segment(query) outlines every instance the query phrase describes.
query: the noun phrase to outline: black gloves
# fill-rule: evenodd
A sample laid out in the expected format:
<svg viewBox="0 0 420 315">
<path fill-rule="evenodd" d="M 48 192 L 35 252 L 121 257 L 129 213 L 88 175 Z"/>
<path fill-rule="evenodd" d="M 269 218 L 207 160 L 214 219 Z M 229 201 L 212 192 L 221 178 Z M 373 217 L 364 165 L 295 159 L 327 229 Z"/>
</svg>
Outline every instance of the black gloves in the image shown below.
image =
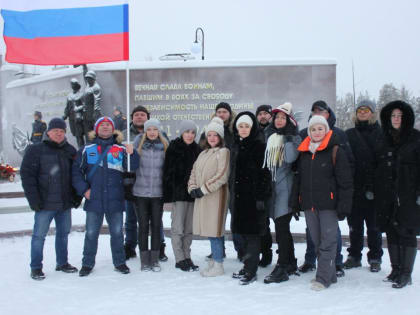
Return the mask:
<svg viewBox="0 0 420 315">
<path fill-rule="evenodd" d="M 204 196 L 204 194 L 201 190 L 200 188 L 195 188 L 197 189 L 193 189 L 190 193 L 191 197 L 195 199 L 198 199 Z"/>
<path fill-rule="evenodd" d="M 44 206 L 40 203 L 36 203 L 34 204 L 30 204 L 30 208 L 34 211 L 40 211 L 43 207 Z"/>
<path fill-rule="evenodd" d="M 258 201 L 257 199 L 256 204 L 257 211 L 264 211 L 265 209 L 264 201 Z"/>
</svg>

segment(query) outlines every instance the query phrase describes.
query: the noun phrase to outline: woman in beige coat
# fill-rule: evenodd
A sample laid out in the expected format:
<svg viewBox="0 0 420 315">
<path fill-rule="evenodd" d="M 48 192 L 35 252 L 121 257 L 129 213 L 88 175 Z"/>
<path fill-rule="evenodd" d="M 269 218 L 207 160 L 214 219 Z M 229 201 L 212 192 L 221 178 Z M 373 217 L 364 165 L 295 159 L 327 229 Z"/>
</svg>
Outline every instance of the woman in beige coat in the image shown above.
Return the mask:
<svg viewBox="0 0 420 315">
<path fill-rule="evenodd" d="M 193 234 L 208 237 L 211 245 L 212 258 L 209 262 L 209 266 L 201 271 L 202 276 L 207 277 L 218 276 L 224 274 L 223 263 L 223 239 L 226 216 L 228 205 L 228 187 L 227 183 L 229 175 L 230 154 L 228 149 L 224 147 L 224 143 L 223 139 L 224 135 L 223 121 L 216 116 L 205 129 L 206 141 L 206 148 L 198 157 L 193 166 L 188 184 L 188 191 L 195 200 L 194 206 L 193 223 Z"/>
</svg>

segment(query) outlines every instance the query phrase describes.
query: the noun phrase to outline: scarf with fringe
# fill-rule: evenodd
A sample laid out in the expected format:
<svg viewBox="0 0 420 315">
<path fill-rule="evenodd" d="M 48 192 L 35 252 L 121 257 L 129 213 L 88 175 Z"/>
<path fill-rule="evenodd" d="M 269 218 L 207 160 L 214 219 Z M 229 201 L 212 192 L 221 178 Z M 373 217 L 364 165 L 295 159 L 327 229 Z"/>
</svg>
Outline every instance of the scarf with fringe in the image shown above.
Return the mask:
<svg viewBox="0 0 420 315">
<path fill-rule="evenodd" d="M 278 133 L 274 133 L 268 138 L 265 152 L 263 168 L 266 167 L 270 170 L 272 177 L 273 181 L 276 181 L 276 175 L 277 167 L 280 167 L 282 165 L 284 158 L 284 136 Z"/>
</svg>

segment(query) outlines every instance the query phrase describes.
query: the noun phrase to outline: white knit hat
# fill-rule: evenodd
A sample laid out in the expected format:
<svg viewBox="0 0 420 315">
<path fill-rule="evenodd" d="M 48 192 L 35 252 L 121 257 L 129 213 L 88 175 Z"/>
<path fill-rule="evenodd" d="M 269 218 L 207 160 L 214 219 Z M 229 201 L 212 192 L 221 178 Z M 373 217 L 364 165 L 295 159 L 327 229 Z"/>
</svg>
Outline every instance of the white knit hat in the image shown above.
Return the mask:
<svg viewBox="0 0 420 315">
<path fill-rule="evenodd" d="M 213 131 L 217 133 L 223 140 L 224 136 L 224 124 L 222 119 L 218 117 L 214 117 L 211 121 L 205 128 L 205 134 L 207 138 L 208 132 Z"/>
<path fill-rule="evenodd" d="M 241 123 L 245 123 L 249 125 L 252 129 L 253 124 L 253 120 L 252 119 L 249 115 L 244 114 L 242 115 L 237 119 L 236 124 L 236 128 L 238 128 Z"/>
<path fill-rule="evenodd" d="M 297 123 L 293 116 L 293 106 L 290 102 L 286 102 L 273 110 L 272 109 L 273 117 L 276 113 L 281 112 L 282 112 L 289 116 L 291 122 L 296 126 L 297 126 Z"/>
<path fill-rule="evenodd" d="M 329 132 L 330 129 L 327 121 L 323 116 L 319 115 L 315 115 L 314 117 L 313 115 L 309 121 L 308 126 L 308 135 L 311 136 L 310 133 L 310 131 L 311 127 L 317 124 L 321 124 L 325 126 L 326 128 L 326 132 Z"/>
</svg>

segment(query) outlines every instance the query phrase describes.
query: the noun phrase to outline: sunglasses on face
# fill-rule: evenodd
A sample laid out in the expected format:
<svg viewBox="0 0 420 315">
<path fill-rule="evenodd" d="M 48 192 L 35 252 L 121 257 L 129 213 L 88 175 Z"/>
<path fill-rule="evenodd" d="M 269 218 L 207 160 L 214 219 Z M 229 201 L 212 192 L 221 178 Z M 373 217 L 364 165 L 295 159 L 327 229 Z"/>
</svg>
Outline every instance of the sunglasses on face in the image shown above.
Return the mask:
<svg viewBox="0 0 420 315">
<path fill-rule="evenodd" d="M 370 109 L 368 108 L 359 108 L 358 110 L 357 108 L 357 113 L 366 113 L 370 112 Z"/>
</svg>

